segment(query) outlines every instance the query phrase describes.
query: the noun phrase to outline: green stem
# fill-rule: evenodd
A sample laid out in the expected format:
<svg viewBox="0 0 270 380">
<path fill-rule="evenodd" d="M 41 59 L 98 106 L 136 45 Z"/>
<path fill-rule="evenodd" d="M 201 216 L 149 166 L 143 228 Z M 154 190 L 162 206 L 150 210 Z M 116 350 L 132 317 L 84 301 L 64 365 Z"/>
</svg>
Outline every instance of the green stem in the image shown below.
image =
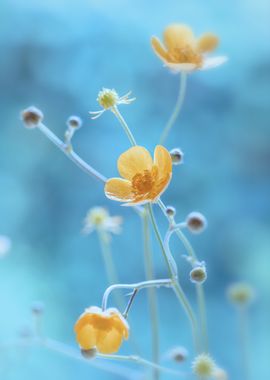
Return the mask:
<svg viewBox="0 0 270 380">
<path fill-rule="evenodd" d="M 191 325 L 194 341 L 197 352 L 199 348 L 199 341 L 198 336 L 197 323 L 193 311 L 189 302 L 185 295 L 183 290 L 180 285 L 177 278 L 177 274 L 174 262 L 170 252 L 167 252 L 163 243 L 153 212 L 151 204 L 148 204 L 148 209 L 150 217 L 156 237 L 161 249 L 163 256 L 164 257 L 169 274 L 172 281 L 172 286 L 175 293 L 180 303 L 184 309 L 187 315 Z"/>
<path fill-rule="evenodd" d="M 131 144 L 131 145 L 135 146 L 137 145 L 135 139 L 126 122 L 121 114 L 118 109 L 117 106 L 114 106 L 111 110 L 117 118 L 124 130 Z"/>
<path fill-rule="evenodd" d="M 160 144 L 164 144 L 164 143 L 176 120 L 181 111 L 185 96 L 186 90 L 187 77 L 187 73 L 183 72 L 181 72 L 180 77 L 180 82 L 178 95 L 176 103 L 173 112 L 164 129 L 161 136 L 160 140 Z"/>
<path fill-rule="evenodd" d="M 248 336 L 248 315 L 246 306 L 242 306 L 238 308 L 239 333 L 240 347 L 241 353 L 242 371 L 242 375 L 244 380 L 249 380 L 250 378 L 250 364 L 248 344 L 249 339 Z"/>
<path fill-rule="evenodd" d="M 160 360 L 160 352 L 158 317 L 158 313 L 157 296 L 155 288 L 149 288 L 148 291 L 149 309 L 150 313 L 152 342 L 152 361 L 158 365 Z M 149 281 L 154 279 L 153 256 L 151 247 L 149 225 L 149 220 L 148 213 L 144 212 L 142 216 L 143 227 L 144 247 L 144 262 L 146 279 Z M 158 368 L 153 368 L 152 374 L 152 378 L 158 380 L 159 378 L 159 372 Z"/>
<path fill-rule="evenodd" d="M 106 232 L 104 232 L 99 230 L 97 231 L 98 235 L 99 241 L 104 262 L 108 280 L 109 285 L 111 285 L 116 284 L 120 282 L 119 279 L 118 275 L 114 262 L 111 250 L 110 245 L 109 237 Z M 119 292 L 115 292 L 114 294 L 115 300 L 116 305 L 119 310 L 124 310 L 125 306 L 125 302 L 123 296 Z"/>
</svg>

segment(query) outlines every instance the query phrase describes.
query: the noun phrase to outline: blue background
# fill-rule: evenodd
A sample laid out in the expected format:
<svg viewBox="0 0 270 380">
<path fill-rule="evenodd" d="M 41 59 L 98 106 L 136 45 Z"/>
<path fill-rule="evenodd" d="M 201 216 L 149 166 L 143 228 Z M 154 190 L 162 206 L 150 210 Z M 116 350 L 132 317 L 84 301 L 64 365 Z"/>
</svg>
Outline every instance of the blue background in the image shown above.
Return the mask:
<svg viewBox="0 0 270 380">
<path fill-rule="evenodd" d="M 186 1 L 60 0 L 32 1 L 2 0 L 0 6 L 0 113 L 1 117 L 0 136 L 0 233 L 11 236 L 13 246 L 10 255 L 0 261 L 0 344 L 15 339 L 21 328 L 31 322 L 30 306 L 33 300 L 39 299 L 45 303 L 44 334 L 76 347 L 72 325 L 84 308 L 92 304 L 99 304 L 107 284 L 96 234 L 86 237 L 81 234 L 82 222 L 87 210 L 95 205 L 106 206 L 113 215 L 122 215 L 124 219 L 123 234 L 113 238 L 113 253 L 123 283 L 144 280 L 140 223 L 135 213 L 105 198 L 101 184 L 86 176 L 37 131 L 26 131 L 19 120 L 20 110 L 33 104 L 41 108 L 45 115 L 45 124 L 61 137 L 64 133 L 66 119 L 73 113 L 83 118 L 84 126 L 74 137 L 74 147 L 81 156 L 106 176 L 116 176 L 116 157 L 129 147 L 128 140 L 109 111 L 96 121 L 91 121 L 87 111 L 100 109 L 95 98 L 102 87 L 114 88 L 122 95 L 131 89 L 137 100 L 132 105 L 120 107 L 138 142 L 152 151 L 176 100 L 178 78 L 166 70 L 150 49 L 150 35 L 161 35 L 163 28 L 171 22 L 183 22 L 191 25 L 197 34 L 210 30 L 218 34 L 221 40 L 219 53 L 228 55 L 229 63 L 217 69 L 193 74 L 188 79 L 188 89 L 183 111 L 166 145 L 170 149 L 180 145 L 185 154 L 185 164 L 175 168 L 172 184 L 163 196 L 164 202 L 177 206 L 177 220 L 182 221 L 190 211 L 197 210 L 205 214 L 209 225 L 204 234 L 190 237 L 199 257 L 207 262 L 208 278 L 206 285 L 211 353 L 220 365 L 227 369 L 231 379 L 240 379 L 236 316 L 225 296 L 226 287 L 233 281 L 246 280 L 256 288 L 257 298 L 251 309 L 250 327 L 252 379 L 266 379 L 269 354 L 269 277 L 270 217 L 269 186 L 270 142 L 269 115 L 270 54 L 269 5 L 266 0 Z M 5 349 L 0 350 L 0 375 L 3 380 L 38 379 L 116 379 L 120 377 L 41 349 Z M 162 353 L 178 343 L 188 347 L 192 358 L 191 339 L 188 321 L 169 290 L 160 290 L 158 294 Z M 150 358 L 150 333 L 146 293 L 141 291 L 133 308 L 130 322 L 144 357 Z M 188 278 L 188 268 L 181 257 L 184 252 L 182 247 L 176 240 L 172 246 L 181 269 L 181 283 L 193 303 L 194 289 Z M 156 277 L 167 276 L 159 248 L 154 246 Z M 166 227 L 160 211 L 156 210 L 163 234 Z M 121 352 L 132 353 L 127 342 Z M 164 359 L 163 364 L 172 365 Z"/>
</svg>

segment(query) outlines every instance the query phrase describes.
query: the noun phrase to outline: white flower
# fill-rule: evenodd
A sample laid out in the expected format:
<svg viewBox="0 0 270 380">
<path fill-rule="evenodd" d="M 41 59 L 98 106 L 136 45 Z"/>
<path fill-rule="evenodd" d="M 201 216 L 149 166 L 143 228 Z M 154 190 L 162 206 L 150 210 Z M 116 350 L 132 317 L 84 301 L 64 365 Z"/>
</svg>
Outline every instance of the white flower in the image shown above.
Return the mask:
<svg viewBox="0 0 270 380">
<path fill-rule="evenodd" d="M 84 221 L 84 225 L 83 232 L 87 234 L 88 234 L 95 230 L 100 230 L 115 234 L 117 234 L 121 233 L 121 229 L 122 219 L 120 216 L 110 216 L 108 212 L 105 208 L 101 207 L 94 207 L 89 210 Z"/>
<path fill-rule="evenodd" d="M 8 253 L 11 247 L 11 241 L 9 237 L 2 235 L 0 235 L 0 258 L 6 256 Z"/>
<path fill-rule="evenodd" d="M 113 112 L 114 107 L 115 107 L 121 104 L 130 104 L 133 100 L 134 102 L 135 98 L 129 98 L 131 91 L 121 97 L 119 97 L 118 93 L 113 89 L 111 89 L 103 88 L 98 94 L 97 100 L 103 109 L 98 111 L 92 111 L 89 113 L 93 116 L 91 116 L 92 119 L 96 119 L 102 115 L 106 110 L 112 110 Z"/>
</svg>

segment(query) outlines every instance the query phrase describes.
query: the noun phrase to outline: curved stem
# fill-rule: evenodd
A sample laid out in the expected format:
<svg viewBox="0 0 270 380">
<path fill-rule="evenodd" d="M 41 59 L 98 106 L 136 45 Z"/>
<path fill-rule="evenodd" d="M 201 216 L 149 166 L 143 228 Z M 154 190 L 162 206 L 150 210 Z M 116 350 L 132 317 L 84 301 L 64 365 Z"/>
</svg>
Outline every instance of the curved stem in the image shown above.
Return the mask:
<svg viewBox="0 0 270 380">
<path fill-rule="evenodd" d="M 124 130 L 131 144 L 131 145 L 135 146 L 137 145 L 135 139 L 126 122 L 121 114 L 118 109 L 117 106 L 114 106 L 111 110 L 117 118 Z"/>
<path fill-rule="evenodd" d="M 165 127 L 162 133 L 160 140 L 160 144 L 163 145 L 176 120 L 180 112 L 181 111 L 185 96 L 186 91 L 187 73 L 183 72 L 182 71 L 180 75 L 180 79 L 179 90 L 177 100 L 172 114 Z"/>
<path fill-rule="evenodd" d="M 119 279 L 117 271 L 114 262 L 110 246 L 110 240 L 109 242 L 110 237 L 108 236 L 106 232 L 98 230 L 97 231 L 100 245 L 107 274 L 108 281 L 110 286 L 111 285 L 117 283 L 119 283 Z M 118 292 L 117 291 L 114 295 L 116 304 L 118 309 L 120 310 L 124 310 L 125 306 L 125 302 L 123 296 Z"/>
<path fill-rule="evenodd" d="M 117 289 L 129 289 L 136 290 L 134 289 L 140 290 L 144 288 L 155 287 L 162 287 L 160 286 L 168 287 L 172 286 L 172 280 L 170 279 L 157 279 L 157 280 L 138 282 L 140 283 L 124 284 L 118 284 L 112 285 L 106 289 L 106 290 L 103 296 L 102 305 L 102 310 L 106 310 L 108 298 L 111 292 Z"/>
<path fill-rule="evenodd" d="M 158 364 L 160 359 L 160 352 L 159 345 L 160 347 L 159 337 L 158 314 L 158 310 L 156 290 L 153 288 L 149 288 L 148 293 L 149 307 L 151 324 L 152 348 L 152 359 L 154 363 Z M 153 256 L 151 247 L 149 225 L 149 220 L 147 211 L 146 209 L 142 216 L 143 229 L 144 245 L 144 263 L 146 279 L 150 281 L 154 279 Z M 152 375 L 153 379 L 159 379 L 159 372 L 157 368 L 153 368 Z"/>
<path fill-rule="evenodd" d="M 38 129 L 55 145 L 81 169 L 88 174 L 98 180 L 104 183 L 107 181 L 106 177 L 101 174 L 83 160 L 74 152 L 70 146 L 71 145 L 67 145 L 62 141 L 48 128 L 43 124 L 41 122 L 38 126 Z"/>
<path fill-rule="evenodd" d="M 199 340 L 198 338 L 197 323 L 192 309 L 187 298 L 186 297 L 183 290 L 180 285 L 177 279 L 177 273 L 175 264 L 171 254 L 169 251 L 167 251 L 164 245 L 157 225 L 152 209 L 151 205 L 149 203 L 148 208 L 150 214 L 150 218 L 152 222 L 153 228 L 165 260 L 172 282 L 172 286 L 178 299 L 180 303 L 184 309 L 188 317 L 191 324 L 192 331 L 195 344 L 196 350 L 198 350 L 199 344 L 198 345 Z"/>
</svg>

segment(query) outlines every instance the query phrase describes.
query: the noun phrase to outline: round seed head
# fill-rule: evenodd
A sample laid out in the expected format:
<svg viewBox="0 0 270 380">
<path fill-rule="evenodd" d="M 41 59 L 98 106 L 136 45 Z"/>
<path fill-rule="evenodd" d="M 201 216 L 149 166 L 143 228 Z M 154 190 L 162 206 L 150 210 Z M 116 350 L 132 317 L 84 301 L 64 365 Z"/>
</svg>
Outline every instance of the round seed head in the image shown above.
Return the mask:
<svg viewBox="0 0 270 380">
<path fill-rule="evenodd" d="M 97 100 L 101 106 L 105 109 L 108 109 L 118 104 L 119 97 L 117 93 L 114 89 L 108 89 L 104 88 L 99 92 Z"/>
<path fill-rule="evenodd" d="M 67 121 L 67 126 L 71 128 L 77 129 L 81 127 L 82 123 L 82 121 L 80 117 L 76 116 L 70 116 Z"/>
<path fill-rule="evenodd" d="M 170 217 L 174 217 L 176 215 L 176 211 L 174 207 L 172 206 L 167 206 L 166 209 L 166 214 Z"/>
<path fill-rule="evenodd" d="M 207 278 L 207 274 L 206 269 L 204 265 L 197 265 L 191 270 L 190 274 L 190 278 L 191 282 L 195 283 L 199 283 L 202 284 Z"/>
<path fill-rule="evenodd" d="M 183 162 L 184 153 L 179 148 L 175 148 L 171 150 L 170 153 L 172 161 L 173 164 L 176 165 L 182 164 Z"/>
<path fill-rule="evenodd" d="M 207 224 L 206 218 L 200 213 L 198 212 L 192 212 L 187 216 L 186 220 L 187 226 L 192 233 L 200 233 L 206 228 Z"/>
<path fill-rule="evenodd" d="M 25 127 L 30 128 L 34 128 L 36 127 L 42 122 L 43 118 L 44 117 L 42 112 L 37 108 L 33 106 L 27 108 L 21 112 L 21 119 L 23 120 Z"/>
<path fill-rule="evenodd" d="M 93 349 L 84 350 L 86 349 L 81 349 L 81 353 L 84 358 L 87 359 L 92 359 L 96 357 L 97 351 L 95 348 L 91 348 Z"/>
<path fill-rule="evenodd" d="M 255 294 L 254 290 L 249 284 L 245 283 L 236 283 L 231 285 L 228 289 L 227 294 L 229 299 L 232 303 L 236 305 L 243 306 L 249 304 L 254 300 Z"/>
<path fill-rule="evenodd" d="M 199 354 L 194 360 L 192 364 L 192 369 L 194 374 L 200 378 L 208 378 L 213 376 L 216 367 L 214 362 L 212 358 L 207 354 Z"/>
</svg>

